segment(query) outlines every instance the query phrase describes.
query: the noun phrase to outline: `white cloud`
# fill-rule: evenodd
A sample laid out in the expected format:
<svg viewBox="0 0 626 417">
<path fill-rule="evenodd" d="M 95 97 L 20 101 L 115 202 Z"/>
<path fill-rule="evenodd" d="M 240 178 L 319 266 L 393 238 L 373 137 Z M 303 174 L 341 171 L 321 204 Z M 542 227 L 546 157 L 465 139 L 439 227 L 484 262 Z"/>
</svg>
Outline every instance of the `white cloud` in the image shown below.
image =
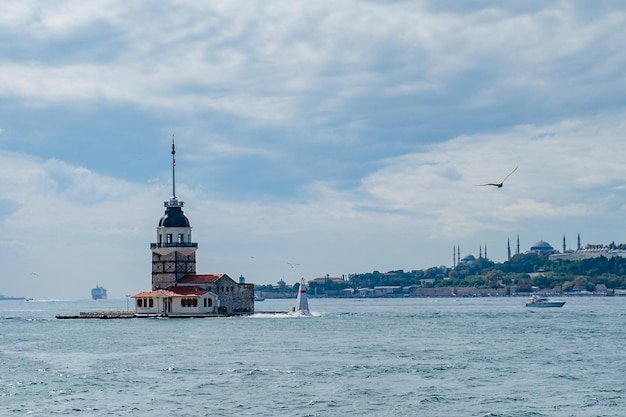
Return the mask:
<svg viewBox="0 0 626 417">
<path fill-rule="evenodd" d="M 194 238 L 199 244 L 199 272 L 225 272 L 235 276 L 242 274 L 252 283 L 276 282 L 285 274 L 295 274 L 284 265 L 288 262 L 303 264 L 299 272 L 309 277 L 376 270 L 427 268 L 448 262 L 448 249 L 457 242 L 476 245 L 489 243 L 490 253 L 497 261 L 507 237 L 523 232 L 529 241 L 560 239 L 563 233 L 584 233 L 607 221 L 618 221 L 623 216 L 615 209 L 626 206 L 621 193 L 626 166 L 620 159 L 626 150 L 620 139 L 624 126 L 623 115 L 605 118 L 591 118 L 545 126 L 521 126 L 502 133 L 464 136 L 401 157 L 386 159 L 381 167 L 365 176 L 358 189 L 337 188 L 333 183 L 317 182 L 302 190 L 299 200 L 238 201 L 216 200 L 199 189 L 190 189 L 181 178 L 177 193 L 186 203 L 186 213 L 192 223 Z M 57 160 L 44 160 L 4 152 L 1 160 L 2 194 L 9 204 L 1 223 L 7 237 L 0 242 L 15 259 L 3 259 L 14 276 L 24 276 L 35 268 L 41 277 L 49 273 L 60 286 L 41 287 L 54 293 L 55 289 L 77 298 L 97 283 L 109 283 L 110 291 L 120 294 L 150 286 L 148 244 L 154 237 L 154 228 L 163 212 L 161 203 L 168 185 L 150 188 L 101 175 Z M 516 165 L 520 166 L 501 189 L 476 187 L 479 182 L 498 180 Z M 605 241 L 620 240 L 615 227 L 605 230 Z M 30 289 L 18 285 L 14 291 L 24 293 Z M 120 274 L 120 264 L 128 269 Z"/>
<path fill-rule="evenodd" d="M 483 3 L 323 1 L 304 3 L 280 1 L 173 1 L 168 3 L 107 1 L 5 2 L 7 13 L 0 14 L 0 34 L 10 40 L 2 45 L 0 103 L 9 114 L 0 130 L 4 151 L 0 155 L 3 262 L 15 279 L 13 291 L 31 296 L 28 280 L 20 281 L 35 266 L 51 277 L 32 291 L 65 291 L 57 298 L 88 296 L 87 288 L 108 282 L 112 296 L 147 288 L 150 282 L 149 247 L 169 185 L 147 186 L 134 181 L 97 171 L 101 164 L 76 147 L 84 114 L 103 123 L 92 131 L 117 123 L 110 148 L 123 146 L 129 135 L 120 115 L 132 111 L 136 130 L 156 124 L 152 131 L 174 133 L 185 138 L 188 154 L 182 153 L 178 192 L 194 227 L 201 271 L 246 275 L 251 282 L 276 282 L 286 271 L 286 262 L 301 263 L 305 277 L 363 271 L 428 267 L 447 262 L 454 242 L 468 248 L 487 242 L 495 260 L 506 236 L 522 233 L 530 241 L 560 239 L 563 233 L 582 233 L 592 239 L 619 240 L 624 183 L 624 85 L 626 10 L 620 5 L 586 7 L 567 3 Z M 38 139 L 16 137 L 15 125 L 36 119 Z M 519 165 L 501 190 L 475 185 L 499 180 Z M 156 167 L 147 163 L 133 168 L 150 172 Z M 64 152 L 71 149 L 73 159 L 60 160 Z"/>
</svg>

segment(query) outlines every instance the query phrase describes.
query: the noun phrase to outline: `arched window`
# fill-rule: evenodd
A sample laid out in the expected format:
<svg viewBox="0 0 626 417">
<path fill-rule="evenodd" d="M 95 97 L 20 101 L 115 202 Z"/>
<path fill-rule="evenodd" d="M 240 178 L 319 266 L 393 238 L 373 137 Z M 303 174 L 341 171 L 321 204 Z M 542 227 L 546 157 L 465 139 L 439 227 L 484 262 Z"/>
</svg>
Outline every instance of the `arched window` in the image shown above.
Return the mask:
<svg viewBox="0 0 626 417">
<path fill-rule="evenodd" d="M 186 298 L 182 298 L 181 301 L 181 307 L 187 307 L 187 300 Z"/>
</svg>

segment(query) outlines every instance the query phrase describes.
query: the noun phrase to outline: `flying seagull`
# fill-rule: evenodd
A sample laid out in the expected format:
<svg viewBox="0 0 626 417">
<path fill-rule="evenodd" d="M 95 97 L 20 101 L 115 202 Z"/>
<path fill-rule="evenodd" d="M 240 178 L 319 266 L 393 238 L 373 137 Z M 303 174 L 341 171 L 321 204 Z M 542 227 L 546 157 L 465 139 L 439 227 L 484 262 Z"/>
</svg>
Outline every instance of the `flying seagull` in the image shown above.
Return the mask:
<svg viewBox="0 0 626 417">
<path fill-rule="evenodd" d="M 507 175 L 506 175 L 502 181 L 503 182 L 497 183 L 490 183 L 480 184 L 477 186 L 493 186 L 498 188 L 502 188 L 503 185 L 507 178 L 515 172 L 518 168 L 517 166 Z"/>
<path fill-rule="evenodd" d="M 292 270 L 295 266 L 299 266 L 300 265 L 299 263 L 293 264 L 289 262 L 286 263 L 291 266 Z"/>
</svg>

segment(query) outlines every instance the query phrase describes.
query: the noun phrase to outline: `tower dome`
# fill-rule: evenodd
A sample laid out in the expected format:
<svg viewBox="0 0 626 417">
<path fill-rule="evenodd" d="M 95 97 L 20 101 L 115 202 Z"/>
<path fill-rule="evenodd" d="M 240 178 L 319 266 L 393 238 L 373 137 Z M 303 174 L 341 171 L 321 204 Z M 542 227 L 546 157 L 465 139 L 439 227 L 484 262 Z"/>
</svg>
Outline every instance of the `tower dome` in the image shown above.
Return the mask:
<svg viewBox="0 0 626 417">
<path fill-rule="evenodd" d="M 188 218 L 184 214 L 182 210 L 182 202 L 178 205 L 167 205 L 164 216 L 159 221 L 158 227 L 182 227 L 186 228 L 191 227 Z"/>
</svg>

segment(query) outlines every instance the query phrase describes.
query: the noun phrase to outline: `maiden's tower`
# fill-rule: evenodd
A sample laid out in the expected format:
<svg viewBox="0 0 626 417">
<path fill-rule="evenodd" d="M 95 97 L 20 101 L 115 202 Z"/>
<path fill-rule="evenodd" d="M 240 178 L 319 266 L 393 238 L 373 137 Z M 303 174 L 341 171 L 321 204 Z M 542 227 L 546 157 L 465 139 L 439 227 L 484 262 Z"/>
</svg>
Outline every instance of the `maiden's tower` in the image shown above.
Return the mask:
<svg viewBox="0 0 626 417">
<path fill-rule="evenodd" d="M 184 203 L 177 198 L 175 185 L 176 155 L 174 140 L 172 146 L 172 195 L 169 200 L 164 202 L 165 213 L 158 223 L 156 243 L 151 243 L 152 259 L 152 290 L 135 294 L 136 314 L 156 314 L 185 316 L 223 314 L 248 314 L 254 312 L 254 285 L 235 281 L 225 274 L 196 274 L 196 252 L 199 245 L 192 241 L 191 225 L 183 210 Z"/>
</svg>

